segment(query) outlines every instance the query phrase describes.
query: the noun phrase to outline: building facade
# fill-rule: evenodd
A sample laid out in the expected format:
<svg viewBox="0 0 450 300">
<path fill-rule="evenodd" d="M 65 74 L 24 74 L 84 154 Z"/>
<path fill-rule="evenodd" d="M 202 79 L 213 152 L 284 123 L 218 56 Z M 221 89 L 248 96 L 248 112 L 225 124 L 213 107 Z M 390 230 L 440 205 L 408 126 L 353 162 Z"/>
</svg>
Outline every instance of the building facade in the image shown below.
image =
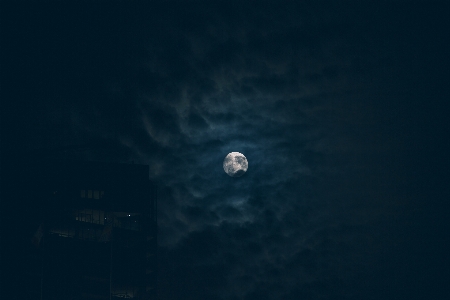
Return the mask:
<svg viewBox="0 0 450 300">
<path fill-rule="evenodd" d="M 116 164 L 93 162 L 58 161 L 35 164 L 30 172 L 41 175 L 34 185 L 34 191 L 28 192 L 29 197 L 34 197 L 38 203 L 33 222 L 35 230 L 30 237 L 30 249 L 23 249 L 23 272 L 18 272 L 27 290 L 15 292 L 22 295 L 22 299 L 156 299 L 156 273 L 157 219 L 156 214 L 157 196 L 156 185 L 148 179 L 149 172 L 148 166 L 131 164 Z"/>
</svg>

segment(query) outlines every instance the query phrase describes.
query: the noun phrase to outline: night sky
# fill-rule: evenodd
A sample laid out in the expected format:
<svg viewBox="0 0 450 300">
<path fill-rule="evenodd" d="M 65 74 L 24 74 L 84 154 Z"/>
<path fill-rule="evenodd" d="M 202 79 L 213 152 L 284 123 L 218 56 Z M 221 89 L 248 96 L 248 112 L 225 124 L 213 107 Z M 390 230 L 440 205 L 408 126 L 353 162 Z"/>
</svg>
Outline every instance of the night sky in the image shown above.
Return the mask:
<svg viewBox="0 0 450 300">
<path fill-rule="evenodd" d="M 262 300 L 271 299 L 448 299 L 449 293 L 449 148 L 449 4 L 434 1 L 270 1 L 171 1 L 146 3 L 133 1 L 23 1 L 1 6 L 1 134 L 2 162 L 33 157 L 65 158 L 149 165 L 149 178 L 158 183 L 158 299 Z M 232 151 L 243 153 L 248 159 L 248 170 L 242 177 L 232 178 L 221 167 L 225 156 Z"/>
</svg>

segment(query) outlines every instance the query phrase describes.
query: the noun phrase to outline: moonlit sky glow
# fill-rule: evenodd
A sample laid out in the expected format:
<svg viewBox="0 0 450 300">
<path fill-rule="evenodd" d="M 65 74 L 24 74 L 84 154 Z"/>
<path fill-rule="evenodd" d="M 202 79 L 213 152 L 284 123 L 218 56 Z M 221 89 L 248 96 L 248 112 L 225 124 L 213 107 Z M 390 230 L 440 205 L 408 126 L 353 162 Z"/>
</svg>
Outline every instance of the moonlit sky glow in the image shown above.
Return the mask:
<svg viewBox="0 0 450 300">
<path fill-rule="evenodd" d="M 443 182 L 447 183 L 447 142 L 448 62 L 448 5 L 443 2 L 407 1 L 270 1 L 202 1 L 152 1 L 146 4 L 135 1 L 48 1 L 27 5 L 9 5 L 2 10 L 2 163 L 35 159 L 64 158 L 149 165 L 149 178 L 158 183 L 158 299 L 243 299 L 442 299 L 443 284 L 448 279 L 442 244 L 448 241 L 443 213 L 449 210 Z M 251 166 L 241 179 L 225 175 L 222 163 L 226 154 L 235 151 L 245 154 Z"/>
</svg>

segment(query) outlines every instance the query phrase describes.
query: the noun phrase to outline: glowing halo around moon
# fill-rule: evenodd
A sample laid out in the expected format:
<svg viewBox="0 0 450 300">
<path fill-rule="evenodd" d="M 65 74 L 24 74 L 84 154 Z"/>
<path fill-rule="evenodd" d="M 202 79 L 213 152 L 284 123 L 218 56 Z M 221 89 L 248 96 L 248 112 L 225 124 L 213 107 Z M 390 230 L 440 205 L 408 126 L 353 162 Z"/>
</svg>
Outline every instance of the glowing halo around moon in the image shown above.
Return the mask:
<svg viewBox="0 0 450 300">
<path fill-rule="evenodd" d="M 225 158 L 223 162 L 223 166 L 224 170 L 229 176 L 234 177 L 239 177 L 245 174 L 248 168 L 248 162 L 246 158 L 242 153 L 236 152 L 230 152 Z"/>
</svg>

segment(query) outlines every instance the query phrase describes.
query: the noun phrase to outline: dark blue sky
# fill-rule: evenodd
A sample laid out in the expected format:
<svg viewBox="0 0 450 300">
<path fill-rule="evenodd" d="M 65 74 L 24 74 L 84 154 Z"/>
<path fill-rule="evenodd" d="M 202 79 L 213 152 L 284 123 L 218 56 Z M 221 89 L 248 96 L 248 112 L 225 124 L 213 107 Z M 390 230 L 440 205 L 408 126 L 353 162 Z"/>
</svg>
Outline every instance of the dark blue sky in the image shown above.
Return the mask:
<svg viewBox="0 0 450 300">
<path fill-rule="evenodd" d="M 135 1 L 58 1 L 32 4 L 2 5 L 2 159 L 21 159 L 21 155 L 62 155 L 54 149 L 83 145 L 90 149 L 67 150 L 65 155 L 78 159 L 149 164 L 151 179 L 159 183 L 158 289 L 159 299 L 442 299 L 448 294 L 448 226 L 448 118 L 449 80 L 448 71 L 448 7 L 444 2 L 390 1 L 284 1 L 224 2 L 168 1 L 144 5 Z M 223 173 L 223 158 L 231 151 L 244 153 L 250 165 L 244 177 L 232 178 Z"/>
</svg>

